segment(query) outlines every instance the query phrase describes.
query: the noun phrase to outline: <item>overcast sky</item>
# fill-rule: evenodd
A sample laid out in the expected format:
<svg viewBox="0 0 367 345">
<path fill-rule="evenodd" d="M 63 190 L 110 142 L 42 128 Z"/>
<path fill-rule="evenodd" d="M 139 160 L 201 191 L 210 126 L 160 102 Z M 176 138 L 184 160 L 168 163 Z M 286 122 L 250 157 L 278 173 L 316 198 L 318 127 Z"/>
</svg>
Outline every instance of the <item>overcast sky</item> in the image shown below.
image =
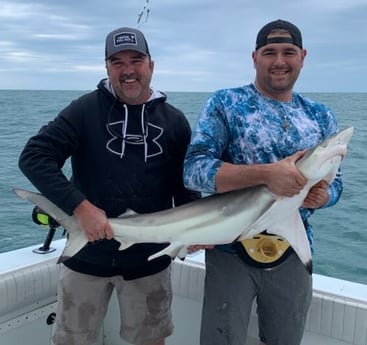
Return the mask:
<svg viewBox="0 0 367 345">
<path fill-rule="evenodd" d="M 302 92 L 367 92 L 367 0 L 225 0 L 115 0 L 111 1 L 91 0 L 22 0 L 0 0 L 0 89 L 89 90 L 94 89 L 98 81 L 106 76 L 104 64 L 104 41 L 107 33 L 121 26 L 137 27 L 145 33 L 155 65 L 153 85 L 163 91 L 211 91 L 221 88 L 241 85 L 254 81 L 254 71 L 251 56 L 258 30 L 268 22 L 279 18 L 291 21 L 301 29 L 303 36 L 303 43 L 308 52 L 302 72 L 295 89 Z M 145 7 L 149 9 L 149 17 L 145 9 L 138 25 L 138 15 Z"/>
</svg>

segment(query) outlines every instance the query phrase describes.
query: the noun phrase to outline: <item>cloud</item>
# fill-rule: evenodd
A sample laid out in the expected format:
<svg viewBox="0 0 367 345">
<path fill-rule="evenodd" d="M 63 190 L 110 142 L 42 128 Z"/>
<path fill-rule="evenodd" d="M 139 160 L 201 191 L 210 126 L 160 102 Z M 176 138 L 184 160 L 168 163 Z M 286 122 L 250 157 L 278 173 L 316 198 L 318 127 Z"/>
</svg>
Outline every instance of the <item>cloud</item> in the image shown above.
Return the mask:
<svg viewBox="0 0 367 345">
<path fill-rule="evenodd" d="M 98 81 L 106 75 L 104 64 L 104 41 L 107 33 L 121 26 L 139 27 L 147 37 L 155 64 L 154 85 L 164 91 L 210 91 L 220 88 L 240 85 L 252 81 L 254 77 L 251 55 L 258 30 L 269 21 L 279 18 L 290 20 L 300 27 L 308 53 L 305 65 L 296 87 L 304 91 L 367 91 L 366 81 L 367 30 L 365 24 L 367 5 L 364 0 L 315 0 L 303 1 L 285 0 L 281 2 L 242 0 L 220 2 L 213 0 L 190 0 L 182 1 L 162 0 L 116 1 L 105 4 L 97 0 L 59 1 L 39 0 L 35 2 L 22 0 L 0 1 L 0 67 L 3 77 L 0 81 L 0 88 L 12 88 L 89 89 L 94 88 Z M 138 15 L 144 12 L 138 25 Z"/>
</svg>

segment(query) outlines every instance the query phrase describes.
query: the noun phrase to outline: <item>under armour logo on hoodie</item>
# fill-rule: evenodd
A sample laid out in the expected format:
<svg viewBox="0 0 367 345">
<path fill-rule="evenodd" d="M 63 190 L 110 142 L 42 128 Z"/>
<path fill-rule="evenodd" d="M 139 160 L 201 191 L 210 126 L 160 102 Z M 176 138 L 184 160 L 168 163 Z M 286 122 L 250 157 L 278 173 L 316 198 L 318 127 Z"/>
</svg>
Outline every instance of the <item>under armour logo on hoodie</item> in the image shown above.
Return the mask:
<svg viewBox="0 0 367 345">
<path fill-rule="evenodd" d="M 133 133 L 128 133 L 128 111 L 125 105 L 125 120 L 111 122 L 107 124 L 107 129 L 112 137 L 107 143 L 106 147 L 111 152 L 123 158 L 125 154 L 127 145 L 143 145 L 144 151 L 144 160 L 146 161 L 150 158 L 159 155 L 163 153 L 163 149 L 158 140 L 161 136 L 164 130 L 160 127 L 145 121 L 144 112 L 145 107 L 143 106 L 141 113 L 141 134 Z"/>
</svg>

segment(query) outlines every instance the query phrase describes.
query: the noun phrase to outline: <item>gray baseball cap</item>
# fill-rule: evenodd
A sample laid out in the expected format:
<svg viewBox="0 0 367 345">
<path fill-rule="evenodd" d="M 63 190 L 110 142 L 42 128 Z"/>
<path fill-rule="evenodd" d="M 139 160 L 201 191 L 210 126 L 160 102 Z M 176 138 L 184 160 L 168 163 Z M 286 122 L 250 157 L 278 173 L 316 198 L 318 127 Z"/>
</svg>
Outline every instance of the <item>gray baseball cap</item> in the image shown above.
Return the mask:
<svg viewBox="0 0 367 345">
<path fill-rule="evenodd" d="M 108 34 L 106 38 L 105 53 L 105 59 L 108 59 L 114 54 L 122 51 L 131 50 L 150 56 L 150 54 L 147 42 L 142 32 L 136 29 L 131 28 L 127 27 L 123 27 L 113 31 Z"/>
</svg>

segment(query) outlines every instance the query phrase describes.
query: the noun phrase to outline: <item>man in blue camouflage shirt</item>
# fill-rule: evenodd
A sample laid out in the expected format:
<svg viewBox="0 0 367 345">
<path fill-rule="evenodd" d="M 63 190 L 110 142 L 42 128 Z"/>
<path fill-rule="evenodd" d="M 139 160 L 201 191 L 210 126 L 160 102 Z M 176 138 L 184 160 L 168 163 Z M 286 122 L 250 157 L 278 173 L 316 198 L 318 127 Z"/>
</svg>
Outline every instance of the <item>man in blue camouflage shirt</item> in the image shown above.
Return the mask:
<svg viewBox="0 0 367 345">
<path fill-rule="evenodd" d="M 307 51 L 303 48 L 301 32 L 295 25 L 283 20 L 276 20 L 265 25 L 258 33 L 255 50 L 252 55 L 256 75 L 254 83 L 245 86 L 217 91 L 207 101 L 198 119 L 184 163 L 184 181 L 187 188 L 208 193 L 219 193 L 257 185 L 265 185 L 275 194 L 290 197 L 299 193 L 307 182 L 297 169 L 295 163 L 305 152 L 339 130 L 333 112 L 324 105 L 311 100 L 293 91 L 293 87 L 300 73 Z M 289 245 L 273 262 L 263 262 L 260 257 L 249 255 L 248 247 L 259 245 L 254 238 L 252 244 L 238 242 L 235 246 L 228 244 L 206 250 L 206 278 L 201 330 L 201 345 L 241 345 L 245 344 L 250 313 L 254 298 L 257 302 L 257 307 L 260 343 L 268 345 L 299 345 L 301 341 L 312 294 L 312 277 Z M 340 169 L 335 179 L 329 186 L 325 181 L 318 182 L 310 191 L 300 211 L 311 247 L 313 242 L 313 231 L 308 219 L 316 209 L 334 205 L 338 200 L 343 188 Z M 261 238 L 276 247 L 274 236 L 264 233 Z"/>
</svg>

